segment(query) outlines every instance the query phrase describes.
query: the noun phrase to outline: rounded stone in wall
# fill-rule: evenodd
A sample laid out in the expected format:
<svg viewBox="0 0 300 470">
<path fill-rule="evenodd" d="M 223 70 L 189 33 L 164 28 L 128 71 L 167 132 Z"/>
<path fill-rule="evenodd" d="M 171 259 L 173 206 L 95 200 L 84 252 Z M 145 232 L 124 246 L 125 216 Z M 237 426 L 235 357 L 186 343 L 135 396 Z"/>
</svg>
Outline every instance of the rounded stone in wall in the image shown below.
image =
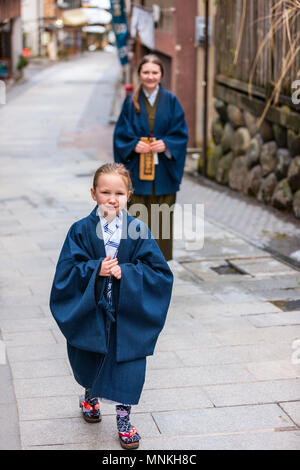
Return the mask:
<svg viewBox="0 0 300 470">
<path fill-rule="evenodd" d="M 249 131 L 251 137 L 253 137 L 257 134 L 258 130 L 257 124 L 258 120 L 256 116 L 254 116 L 251 112 L 247 111 L 244 111 L 243 115 L 244 117 L 245 124 Z"/>
<path fill-rule="evenodd" d="M 277 162 L 276 154 L 277 150 L 277 145 L 275 141 L 264 143 L 261 150 L 260 159 L 260 163 L 262 168 L 262 172 L 263 176 L 267 176 L 267 175 L 275 170 Z"/>
<path fill-rule="evenodd" d="M 270 173 L 267 177 L 263 179 L 258 192 L 257 197 L 258 200 L 267 204 L 271 204 L 272 198 L 275 188 L 277 184 L 277 179 L 275 175 L 275 173 Z"/>
<path fill-rule="evenodd" d="M 263 140 L 260 134 L 256 134 L 251 140 L 248 147 L 246 155 L 248 168 L 251 168 L 259 162 L 260 155 L 263 143 Z"/>
<path fill-rule="evenodd" d="M 232 125 L 229 122 L 225 124 L 222 138 L 221 143 L 222 149 L 224 154 L 225 154 L 231 151 L 233 146 L 234 134 L 234 129 Z"/>
<path fill-rule="evenodd" d="M 287 134 L 287 146 L 290 152 L 292 157 L 299 155 L 300 155 L 300 134 L 298 134 L 294 131 L 292 129 L 288 129 Z"/>
<path fill-rule="evenodd" d="M 276 185 L 272 198 L 272 205 L 277 208 L 282 210 L 286 210 L 291 209 L 293 202 L 293 194 L 288 182 L 286 178 L 282 180 Z"/>
<path fill-rule="evenodd" d="M 279 148 L 285 148 L 287 145 L 287 129 L 282 126 L 281 126 L 278 124 L 273 124 L 273 128 L 274 138 Z"/>
<path fill-rule="evenodd" d="M 216 177 L 217 182 L 221 183 L 222 184 L 228 185 L 229 179 L 229 171 L 231 167 L 234 157 L 233 152 L 229 152 L 229 153 L 222 157 L 220 161 L 219 162 Z"/>
<path fill-rule="evenodd" d="M 248 148 L 250 143 L 251 139 L 250 133 L 246 127 L 241 127 L 236 130 L 234 134 L 233 145 L 233 149 L 234 155 L 242 155 L 246 154 Z"/>
<path fill-rule="evenodd" d="M 274 139 L 274 135 L 273 128 L 271 123 L 265 120 L 265 122 L 264 120 L 259 128 L 259 132 L 262 137 L 264 142 L 268 142 L 273 140 Z"/>
<path fill-rule="evenodd" d="M 220 117 L 221 121 L 225 124 L 228 119 L 227 112 L 227 106 L 225 102 L 219 99 L 215 99 L 214 102 L 214 107 L 216 111 Z"/>
<path fill-rule="evenodd" d="M 212 123 L 212 137 L 215 144 L 218 145 L 220 144 L 223 136 L 223 133 L 224 127 L 220 119 L 218 118 L 216 119 L 214 119 Z"/>
<path fill-rule="evenodd" d="M 300 155 L 298 156 L 297 156 L 292 159 L 288 169 L 287 178 L 292 191 L 297 191 L 300 187 Z"/>
<path fill-rule="evenodd" d="M 298 218 L 300 218 L 300 190 L 299 190 L 294 194 L 293 203 L 293 211 L 294 215 Z"/>
<path fill-rule="evenodd" d="M 237 106 L 230 104 L 227 107 L 227 115 L 230 122 L 234 128 L 235 129 L 239 127 L 244 126 L 245 122 L 244 120 L 243 113 Z"/>
<path fill-rule="evenodd" d="M 246 182 L 246 194 L 253 196 L 257 196 L 262 180 L 262 170 L 260 165 L 256 165 L 248 172 Z"/>
<path fill-rule="evenodd" d="M 246 156 L 239 156 L 235 158 L 234 159 L 228 175 L 229 177 L 229 186 L 233 189 L 242 192 L 246 191 L 245 190 L 246 180 L 248 171 L 247 168 Z"/>
<path fill-rule="evenodd" d="M 277 151 L 276 156 L 277 162 L 275 170 L 276 177 L 279 179 L 286 177 L 289 165 L 290 165 L 291 161 L 291 155 L 288 149 L 284 148 L 279 148 Z"/>
</svg>

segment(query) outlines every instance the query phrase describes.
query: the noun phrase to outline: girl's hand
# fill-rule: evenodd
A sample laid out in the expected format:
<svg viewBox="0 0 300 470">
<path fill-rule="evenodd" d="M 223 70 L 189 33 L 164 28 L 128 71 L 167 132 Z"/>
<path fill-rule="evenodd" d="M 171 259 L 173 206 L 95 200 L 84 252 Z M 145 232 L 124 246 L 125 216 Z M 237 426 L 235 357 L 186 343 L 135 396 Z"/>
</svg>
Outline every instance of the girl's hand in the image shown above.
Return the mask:
<svg viewBox="0 0 300 470">
<path fill-rule="evenodd" d="M 151 152 L 151 146 L 142 141 L 139 141 L 135 148 L 135 152 L 138 153 L 147 153 Z"/>
<path fill-rule="evenodd" d="M 121 269 L 119 265 L 114 266 L 111 270 L 111 273 L 115 278 L 119 280 L 121 279 L 121 275 L 122 275 Z"/>
<path fill-rule="evenodd" d="M 165 151 L 166 150 L 166 146 L 163 140 L 157 140 L 153 142 L 150 145 L 152 151 L 157 153 L 161 153 Z"/>
<path fill-rule="evenodd" d="M 112 275 L 112 269 L 118 265 L 118 260 L 119 259 L 115 258 L 111 260 L 111 256 L 104 258 L 101 264 L 101 268 L 99 274 L 99 276 L 108 277 Z"/>
</svg>

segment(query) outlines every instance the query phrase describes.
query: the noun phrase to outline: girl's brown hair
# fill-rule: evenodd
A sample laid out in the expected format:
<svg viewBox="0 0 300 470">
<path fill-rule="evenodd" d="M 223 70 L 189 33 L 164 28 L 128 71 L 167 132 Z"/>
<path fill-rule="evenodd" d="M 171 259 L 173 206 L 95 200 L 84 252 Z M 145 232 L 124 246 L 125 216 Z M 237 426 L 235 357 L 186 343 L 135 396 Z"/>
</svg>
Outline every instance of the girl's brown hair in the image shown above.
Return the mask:
<svg viewBox="0 0 300 470">
<path fill-rule="evenodd" d="M 113 174 L 111 173 L 117 174 L 126 179 L 127 189 L 128 187 L 128 192 L 132 192 L 133 189 L 130 174 L 129 172 L 123 164 L 119 163 L 106 163 L 97 169 L 94 175 L 93 182 L 93 188 L 95 191 L 98 183 L 98 181 L 99 177 L 103 174 Z"/>
<path fill-rule="evenodd" d="M 163 78 L 164 72 L 164 67 L 162 62 L 159 58 L 159 57 L 154 54 L 149 54 L 145 56 L 144 56 L 142 60 L 140 62 L 138 68 L 138 75 L 140 75 L 141 70 L 144 64 L 148 63 L 152 63 L 158 65 L 160 68 L 162 76 Z M 138 103 L 140 93 L 142 88 L 142 84 L 140 84 L 137 88 L 132 97 L 135 109 L 137 113 L 140 113 L 140 108 L 139 101 Z"/>
</svg>

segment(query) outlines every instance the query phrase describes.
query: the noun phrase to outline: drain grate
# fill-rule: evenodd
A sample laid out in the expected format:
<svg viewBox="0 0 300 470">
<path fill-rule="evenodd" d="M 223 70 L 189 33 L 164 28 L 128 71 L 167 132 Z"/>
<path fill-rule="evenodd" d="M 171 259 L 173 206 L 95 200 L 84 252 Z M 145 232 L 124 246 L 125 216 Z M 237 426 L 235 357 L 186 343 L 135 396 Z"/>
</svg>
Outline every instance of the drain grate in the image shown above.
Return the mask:
<svg viewBox="0 0 300 470">
<path fill-rule="evenodd" d="M 231 274 L 236 275 L 246 274 L 245 272 L 240 270 L 236 267 L 232 265 L 228 264 L 224 264 L 226 265 L 222 265 L 215 267 L 214 267 L 209 268 L 221 275 Z"/>
<path fill-rule="evenodd" d="M 270 301 L 271 303 L 279 308 L 284 311 L 287 311 L 300 310 L 300 299 L 295 299 L 297 300 L 280 300 Z"/>
</svg>

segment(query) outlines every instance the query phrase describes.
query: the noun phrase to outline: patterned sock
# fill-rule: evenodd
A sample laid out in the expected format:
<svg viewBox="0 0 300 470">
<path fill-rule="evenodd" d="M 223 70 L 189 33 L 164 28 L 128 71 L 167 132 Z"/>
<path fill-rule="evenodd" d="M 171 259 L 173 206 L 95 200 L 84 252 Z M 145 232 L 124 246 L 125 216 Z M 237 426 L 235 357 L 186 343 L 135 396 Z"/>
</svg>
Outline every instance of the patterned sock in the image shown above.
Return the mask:
<svg viewBox="0 0 300 470">
<path fill-rule="evenodd" d="M 98 398 L 90 398 L 90 389 L 85 389 L 84 399 L 82 395 L 81 400 L 80 398 L 81 402 L 82 412 L 83 412 L 85 417 L 90 418 L 94 420 L 100 420 L 101 415 L 100 408 L 100 404 Z"/>
<path fill-rule="evenodd" d="M 85 401 L 90 404 L 90 405 L 94 407 L 95 406 L 96 406 L 98 402 L 98 398 L 91 398 L 90 395 L 90 389 L 85 389 Z"/>
<path fill-rule="evenodd" d="M 130 422 L 130 418 L 131 406 L 129 405 L 116 405 L 116 414 L 117 426 L 120 438 L 126 443 L 138 442 L 141 438 L 137 432 L 136 428 L 132 426 Z"/>
</svg>

